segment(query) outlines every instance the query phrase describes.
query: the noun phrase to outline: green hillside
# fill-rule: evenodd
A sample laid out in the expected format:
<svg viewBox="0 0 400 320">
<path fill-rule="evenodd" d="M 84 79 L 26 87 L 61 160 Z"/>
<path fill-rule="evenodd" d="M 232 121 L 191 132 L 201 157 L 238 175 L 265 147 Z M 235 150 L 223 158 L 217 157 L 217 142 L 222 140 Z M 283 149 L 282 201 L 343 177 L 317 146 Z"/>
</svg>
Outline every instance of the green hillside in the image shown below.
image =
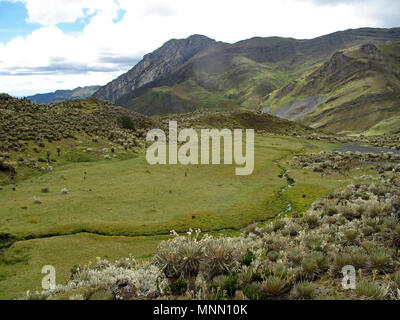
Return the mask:
<svg viewBox="0 0 400 320">
<path fill-rule="evenodd" d="M 393 127 L 399 126 L 394 116 L 398 115 L 400 92 L 400 43 L 377 45 L 371 43 L 362 46 L 335 53 L 330 60 L 311 72 L 282 88 L 273 92 L 263 104 L 264 110 L 281 117 L 298 121 L 316 128 L 320 128 L 335 133 L 348 132 L 363 133 L 381 122 L 386 123 L 379 125 L 380 133 L 391 132 Z"/>
<path fill-rule="evenodd" d="M 45 104 L 60 101 L 64 101 L 76 99 L 83 99 L 91 97 L 101 86 L 87 86 L 85 87 L 79 87 L 75 89 L 71 90 L 58 90 L 54 92 L 48 93 L 37 94 L 32 96 L 28 96 L 27 99 L 31 100 L 32 102 Z"/>
<path fill-rule="evenodd" d="M 366 28 L 339 32 L 309 40 L 299 40 L 279 37 L 263 38 L 258 37 L 232 44 L 212 42 L 184 63 L 171 70 L 162 69 L 164 73 L 159 78 L 137 87 L 132 91 L 119 97 L 115 103 L 134 111 L 149 115 L 158 115 L 174 113 L 184 113 L 196 110 L 230 111 L 235 110 L 259 110 L 335 133 L 360 133 L 395 115 L 399 96 L 399 29 L 375 29 Z M 120 82 L 117 87 L 125 88 L 124 83 Z"/>
</svg>

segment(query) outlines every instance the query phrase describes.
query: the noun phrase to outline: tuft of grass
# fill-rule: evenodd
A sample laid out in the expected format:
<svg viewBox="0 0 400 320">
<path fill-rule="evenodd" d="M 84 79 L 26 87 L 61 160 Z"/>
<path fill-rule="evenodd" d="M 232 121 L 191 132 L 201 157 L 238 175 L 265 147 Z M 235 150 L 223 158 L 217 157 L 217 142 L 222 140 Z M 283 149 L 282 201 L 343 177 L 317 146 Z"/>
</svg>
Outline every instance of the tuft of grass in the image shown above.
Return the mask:
<svg viewBox="0 0 400 320">
<path fill-rule="evenodd" d="M 292 296 L 296 299 L 306 300 L 310 300 L 314 298 L 314 294 L 315 290 L 314 286 L 312 282 L 304 281 L 296 284 L 292 291 Z"/>
<path fill-rule="evenodd" d="M 280 297 L 286 292 L 286 288 L 287 282 L 286 280 L 276 276 L 271 276 L 262 282 L 259 287 L 259 294 L 261 299 L 275 299 Z"/>
<path fill-rule="evenodd" d="M 356 293 L 359 298 L 364 299 L 377 300 L 381 300 L 385 298 L 387 296 L 388 290 L 375 282 L 365 281 L 361 281 L 363 282 L 359 282 L 356 286 Z"/>
</svg>

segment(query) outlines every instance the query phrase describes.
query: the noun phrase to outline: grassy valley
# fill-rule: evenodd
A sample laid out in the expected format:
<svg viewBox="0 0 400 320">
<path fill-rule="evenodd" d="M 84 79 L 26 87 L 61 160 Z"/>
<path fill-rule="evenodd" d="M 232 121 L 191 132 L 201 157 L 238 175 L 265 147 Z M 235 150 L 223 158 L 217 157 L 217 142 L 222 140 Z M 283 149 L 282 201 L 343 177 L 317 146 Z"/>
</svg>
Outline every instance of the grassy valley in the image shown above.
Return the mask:
<svg viewBox="0 0 400 320">
<path fill-rule="evenodd" d="M 246 228 L 256 222 L 269 224 L 279 214 L 286 211 L 289 200 L 291 207 L 287 215 L 304 213 L 315 200 L 349 184 L 356 177 L 372 172 L 369 167 L 321 176 L 320 172 L 307 171 L 291 166 L 292 156 L 336 148 L 340 143 L 335 143 L 308 139 L 307 135 L 315 136 L 314 130 L 272 116 L 246 112 L 223 114 L 216 112 L 203 112 L 148 118 L 92 100 L 65 102 L 54 106 L 46 118 L 40 118 L 42 110 L 49 107 L 3 96 L 3 107 L 7 112 L 7 127 L 21 129 L 23 117 L 12 118 L 12 110 L 29 110 L 35 122 L 25 119 L 35 130 L 14 145 L 4 131 L 2 139 L 8 143 L 3 145 L 2 168 L 14 167 L 16 172 L 14 180 L 10 180 L 10 170 L 4 169 L 2 173 L 3 185 L 0 191 L 2 205 L 0 210 L 1 228 L 0 298 L 19 298 L 26 290 L 40 290 L 41 268 L 48 264 L 56 266 L 58 284 L 66 283 L 75 264 L 82 266 L 101 257 L 112 261 L 133 255 L 138 261 L 147 261 L 152 257 L 161 241 L 169 239 L 171 229 L 183 234 L 190 229 L 200 229 L 215 235 L 239 236 Z M 255 142 L 255 170 L 252 176 L 235 177 L 233 165 L 193 166 L 172 165 L 152 166 L 146 162 L 142 130 L 157 124 L 164 128 L 168 119 L 178 120 L 181 126 L 206 127 L 255 128 L 258 133 Z M 59 137 L 53 128 L 51 136 L 45 136 L 42 130 L 55 124 L 49 120 L 52 113 L 61 114 L 71 130 L 69 136 Z M 282 193 L 287 181 L 282 178 L 283 170 L 289 170 L 289 176 L 295 182 L 293 187 Z M 86 121 L 72 122 L 77 113 L 94 121 L 90 129 L 85 131 Z M 119 119 L 116 115 L 129 117 L 134 125 L 128 129 L 113 119 Z M 109 124 L 96 127 L 96 119 L 110 119 Z M 30 168 L 24 160 L 34 158 L 39 165 Z M 50 150 L 50 162 L 47 162 L 47 150 Z M 46 162 L 37 161 L 41 155 Z M 112 131 L 120 138 L 115 140 Z M 57 155 L 58 146 L 62 151 Z"/>
</svg>

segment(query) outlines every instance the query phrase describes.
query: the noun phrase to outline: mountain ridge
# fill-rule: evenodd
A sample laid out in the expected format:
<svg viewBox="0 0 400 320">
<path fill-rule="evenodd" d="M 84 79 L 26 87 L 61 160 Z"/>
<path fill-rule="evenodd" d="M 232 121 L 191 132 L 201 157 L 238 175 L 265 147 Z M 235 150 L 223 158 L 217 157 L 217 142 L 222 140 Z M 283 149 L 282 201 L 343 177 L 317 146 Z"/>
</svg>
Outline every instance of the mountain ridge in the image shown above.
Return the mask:
<svg viewBox="0 0 400 320">
<path fill-rule="evenodd" d="M 74 99 L 83 99 L 88 98 L 93 95 L 93 93 L 97 91 L 101 86 L 87 86 L 83 87 L 78 87 L 74 89 L 70 90 L 56 90 L 55 92 L 36 94 L 31 96 L 25 97 L 28 99 L 32 101 L 32 102 L 46 104 L 59 101 L 64 101 Z"/>
<path fill-rule="evenodd" d="M 149 115 L 172 113 L 190 112 L 198 109 L 243 109 L 257 110 L 265 106 L 265 101 L 272 92 L 288 85 L 293 81 L 314 70 L 329 59 L 337 50 L 343 50 L 370 42 L 379 43 L 396 40 L 400 42 L 400 28 L 384 29 L 362 28 L 340 31 L 313 39 L 305 39 L 299 40 L 291 38 L 271 37 L 266 38 L 256 37 L 231 44 L 219 42 L 206 38 L 206 44 L 191 52 L 190 56 L 175 63 L 173 54 L 168 56 L 173 63 L 169 65 L 171 69 L 163 70 L 157 77 L 151 76 L 146 78 L 147 74 L 145 70 L 130 81 L 138 84 L 133 88 L 125 85 L 123 80 L 127 73 L 121 76 L 98 91 L 95 96 L 126 108 Z M 122 87 L 125 94 L 114 96 L 111 100 L 99 93 L 108 90 L 106 86 Z M 135 66 L 131 71 L 144 63 L 145 59 Z M 184 43 L 185 39 L 170 41 L 180 41 Z M 154 52 L 160 52 L 161 47 Z M 144 77 L 146 81 L 139 81 Z M 171 44 L 168 42 L 163 46 Z"/>
<path fill-rule="evenodd" d="M 160 79 L 180 65 L 185 62 L 198 52 L 216 41 L 201 35 L 193 35 L 185 39 L 172 39 L 168 41 L 161 47 L 151 53 L 145 55 L 142 60 L 129 71 L 98 90 L 93 96 L 97 98 L 105 100 L 109 102 L 114 103 L 122 96 L 137 88 L 142 86 L 154 80 Z"/>
</svg>

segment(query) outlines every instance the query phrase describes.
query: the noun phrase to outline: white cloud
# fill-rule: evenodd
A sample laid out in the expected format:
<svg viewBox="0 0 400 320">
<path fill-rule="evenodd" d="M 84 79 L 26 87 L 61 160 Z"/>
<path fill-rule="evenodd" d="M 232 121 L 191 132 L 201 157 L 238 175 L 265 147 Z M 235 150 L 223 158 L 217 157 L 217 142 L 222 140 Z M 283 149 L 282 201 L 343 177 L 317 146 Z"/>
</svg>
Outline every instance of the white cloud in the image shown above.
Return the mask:
<svg viewBox="0 0 400 320">
<path fill-rule="evenodd" d="M 394 8 L 398 6 L 398 1 L 385 0 L 386 6 L 382 8 L 379 1 L 367 0 L 368 5 L 358 0 L 349 1 L 335 0 L 326 1 L 316 0 L 207 0 L 200 1 L 177 0 L 171 1 L 157 0 L 18 0 L 25 3 L 28 13 L 28 21 L 43 25 L 26 38 L 18 37 L 5 44 L 0 44 L 0 92 L 8 92 L 19 95 L 34 92 L 42 92 L 93 84 L 104 84 L 132 67 L 132 61 L 155 49 L 171 38 L 183 38 L 195 33 L 203 34 L 220 41 L 233 42 L 255 36 L 280 36 L 302 38 L 310 38 L 340 30 L 365 26 L 389 26 L 382 21 L 395 21 L 399 14 Z M 89 22 L 81 33 L 72 35 L 63 32 L 56 25 L 63 22 L 72 22 L 85 17 L 90 17 Z M 116 21 L 120 9 L 125 10 L 123 18 Z"/>
</svg>

